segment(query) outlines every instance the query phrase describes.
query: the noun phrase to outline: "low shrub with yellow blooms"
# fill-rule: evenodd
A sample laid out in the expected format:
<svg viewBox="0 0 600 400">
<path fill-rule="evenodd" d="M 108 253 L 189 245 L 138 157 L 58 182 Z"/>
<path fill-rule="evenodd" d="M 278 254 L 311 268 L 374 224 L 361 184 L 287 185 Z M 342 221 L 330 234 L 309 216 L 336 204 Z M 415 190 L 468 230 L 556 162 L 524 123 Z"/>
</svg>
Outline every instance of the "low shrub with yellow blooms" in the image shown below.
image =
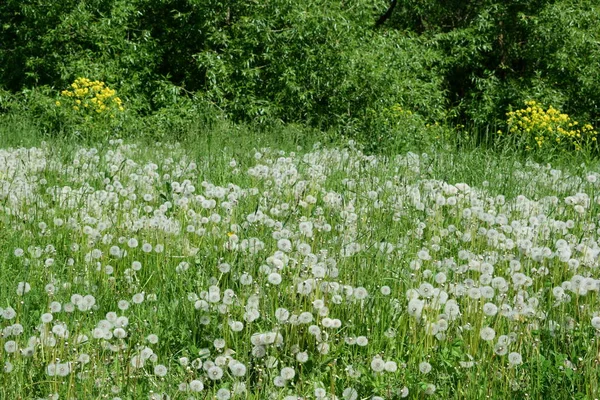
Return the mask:
<svg viewBox="0 0 600 400">
<path fill-rule="evenodd" d="M 536 101 L 525 101 L 525 108 L 507 113 L 508 136 L 519 143 L 524 145 L 526 150 L 544 149 L 542 150 L 579 151 L 596 145 L 598 133 L 591 124 L 581 125 L 564 113 L 551 106 L 546 109 Z M 502 130 L 497 133 L 503 135 Z"/>
<path fill-rule="evenodd" d="M 70 88 L 62 91 L 61 94 L 62 101 L 56 101 L 56 106 L 65 106 L 69 107 L 74 111 L 89 118 L 96 119 L 99 117 L 115 118 L 117 114 L 124 111 L 122 100 L 116 95 L 116 91 L 108 87 L 104 82 L 98 81 L 93 81 L 87 78 L 77 78 L 70 86 Z"/>
</svg>

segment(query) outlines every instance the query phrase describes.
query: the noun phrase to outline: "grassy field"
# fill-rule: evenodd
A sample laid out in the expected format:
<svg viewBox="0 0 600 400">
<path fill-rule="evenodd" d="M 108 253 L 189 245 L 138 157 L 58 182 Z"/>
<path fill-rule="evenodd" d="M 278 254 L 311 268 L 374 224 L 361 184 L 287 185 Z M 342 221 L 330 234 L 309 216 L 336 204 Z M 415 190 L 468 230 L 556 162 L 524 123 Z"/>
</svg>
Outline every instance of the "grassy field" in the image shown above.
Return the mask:
<svg viewBox="0 0 600 400">
<path fill-rule="evenodd" d="M 385 399 L 408 398 L 471 399 L 517 398 L 592 399 L 599 397 L 600 325 L 599 277 L 600 179 L 598 165 L 565 159 L 553 167 L 479 149 L 447 150 L 386 156 L 365 155 L 351 143 L 318 144 L 319 136 L 307 137 L 292 129 L 269 136 L 246 130 L 209 132 L 200 139 L 179 144 L 112 141 L 95 145 L 42 140 L 24 123 L 2 128 L 0 156 L 0 366 L 0 399 Z"/>
</svg>

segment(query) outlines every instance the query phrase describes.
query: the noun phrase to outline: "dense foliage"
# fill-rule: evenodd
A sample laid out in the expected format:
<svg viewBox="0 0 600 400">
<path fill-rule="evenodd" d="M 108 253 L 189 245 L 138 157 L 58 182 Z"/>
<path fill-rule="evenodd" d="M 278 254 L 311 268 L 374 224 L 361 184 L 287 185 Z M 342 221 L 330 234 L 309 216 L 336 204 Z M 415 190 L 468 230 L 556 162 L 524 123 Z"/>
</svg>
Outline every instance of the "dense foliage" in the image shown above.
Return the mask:
<svg viewBox="0 0 600 400">
<path fill-rule="evenodd" d="M 506 113 L 532 99 L 552 106 L 596 127 L 600 121 L 600 51 L 600 11 L 593 1 L 560 0 L 512 1 L 482 0 L 474 2 L 427 0 L 416 3 L 399 0 L 385 22 L 375 25 L 391 4 L 385 0 L 311 1 L 273 0 L 269 2 L 221 0 L 59 0 L 54 2 L 5 0 L 0 6 L 0 89 L 0 109 L 6 111 L 16 107 L 38 109 L 32 103 L 53 104 L 41 98 L 59 93 L 80 76 L 102 81 L 119 91 L 136 117 L 151 116 L 152 126 L 171 127 L 172 120 L 184 120 L 216 112 L 235 121 L 274 122 L 297 122 L 325 129 L 333 128 L 375 143 L 397 135 L 385 112 L 394 106 L 413 111 L 427 123 L 467 124 L 492 133 L 506 123 Z M 28 92 L 34 87 L 39 93 Z"/>
<path fill-rule="evenodd" d="M 518 108 L 525 101 L 533 99 L 562 108 L 567 112 L 597 123 L 600 117 L 600 93 L 596 89 L 600 83 L 600 9 L 595 1 L 549 0 L 521 0 L 505 1 L 483 0 L 473 2 L 426 0 L 417 3 L 401 0 L 389 25 L 399 29 L 407 29 L 430 37 L 439 44 L 444 54 L 444 76 L 449 101 L 448 106 L 459 116 L 480 126 L 503 120 L 506 112 L 512 107 Z"/>
</svg>

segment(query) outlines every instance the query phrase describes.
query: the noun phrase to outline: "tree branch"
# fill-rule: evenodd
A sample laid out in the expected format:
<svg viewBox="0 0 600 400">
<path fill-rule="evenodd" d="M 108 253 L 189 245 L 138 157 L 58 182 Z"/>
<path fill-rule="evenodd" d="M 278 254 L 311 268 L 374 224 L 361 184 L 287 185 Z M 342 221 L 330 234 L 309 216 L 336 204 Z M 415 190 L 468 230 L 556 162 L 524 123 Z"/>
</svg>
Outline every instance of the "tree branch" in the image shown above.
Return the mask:
<svg viewBox="0 0 600 400">
<path fill-rule="evenodd" d="M 378 19 L 375 25 L 377 27 L 381 26 L 386 20 L 390 18 L 397 4 L 397 0 L 392 0 L 389 7 L 385 13 Z"/>
</svg>

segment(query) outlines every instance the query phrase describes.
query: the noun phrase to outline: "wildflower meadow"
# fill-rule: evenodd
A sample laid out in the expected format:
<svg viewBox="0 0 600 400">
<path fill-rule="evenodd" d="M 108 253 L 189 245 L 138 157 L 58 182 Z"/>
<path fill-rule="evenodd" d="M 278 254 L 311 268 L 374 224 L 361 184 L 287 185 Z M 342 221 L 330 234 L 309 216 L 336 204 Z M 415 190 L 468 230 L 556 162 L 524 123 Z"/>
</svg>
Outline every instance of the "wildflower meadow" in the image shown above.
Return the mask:
<svg viewBox="0 0 600 400">
<path fill-rule="evenodd" d="M 0 242 L 0 399 L 397 399 L 401 398 L 474 399 L 516 398 L 591 399 L 599 397 L 600 323 L 599 291 L 600 173 L 582 169 L 570 172 L 531 162 L 512 161 L 473 173 L 481 181 L 469 184 L 445 175 L 460 178 L 453 161 L 431 155 L 411 153 L 390 157 L 363 154 L 352 142 L 335 147 L 319 146 L 283 151 L 267 147 L 234 156 L 228 149 L 197 155 L 178 144 L 141 145 L 113 139 L 104 147 L 82 147 L 67 153 L 44 143 L 36 147 L 0 149 Z"/>
<path fill-rule="evenodd" d="M 488 0 L 484 1 L 410 0 L 104 0 L 0 0 L 0 400 L 538 400 L 600 400 L 600 2 L 596 0 Z"/>
</svg>

